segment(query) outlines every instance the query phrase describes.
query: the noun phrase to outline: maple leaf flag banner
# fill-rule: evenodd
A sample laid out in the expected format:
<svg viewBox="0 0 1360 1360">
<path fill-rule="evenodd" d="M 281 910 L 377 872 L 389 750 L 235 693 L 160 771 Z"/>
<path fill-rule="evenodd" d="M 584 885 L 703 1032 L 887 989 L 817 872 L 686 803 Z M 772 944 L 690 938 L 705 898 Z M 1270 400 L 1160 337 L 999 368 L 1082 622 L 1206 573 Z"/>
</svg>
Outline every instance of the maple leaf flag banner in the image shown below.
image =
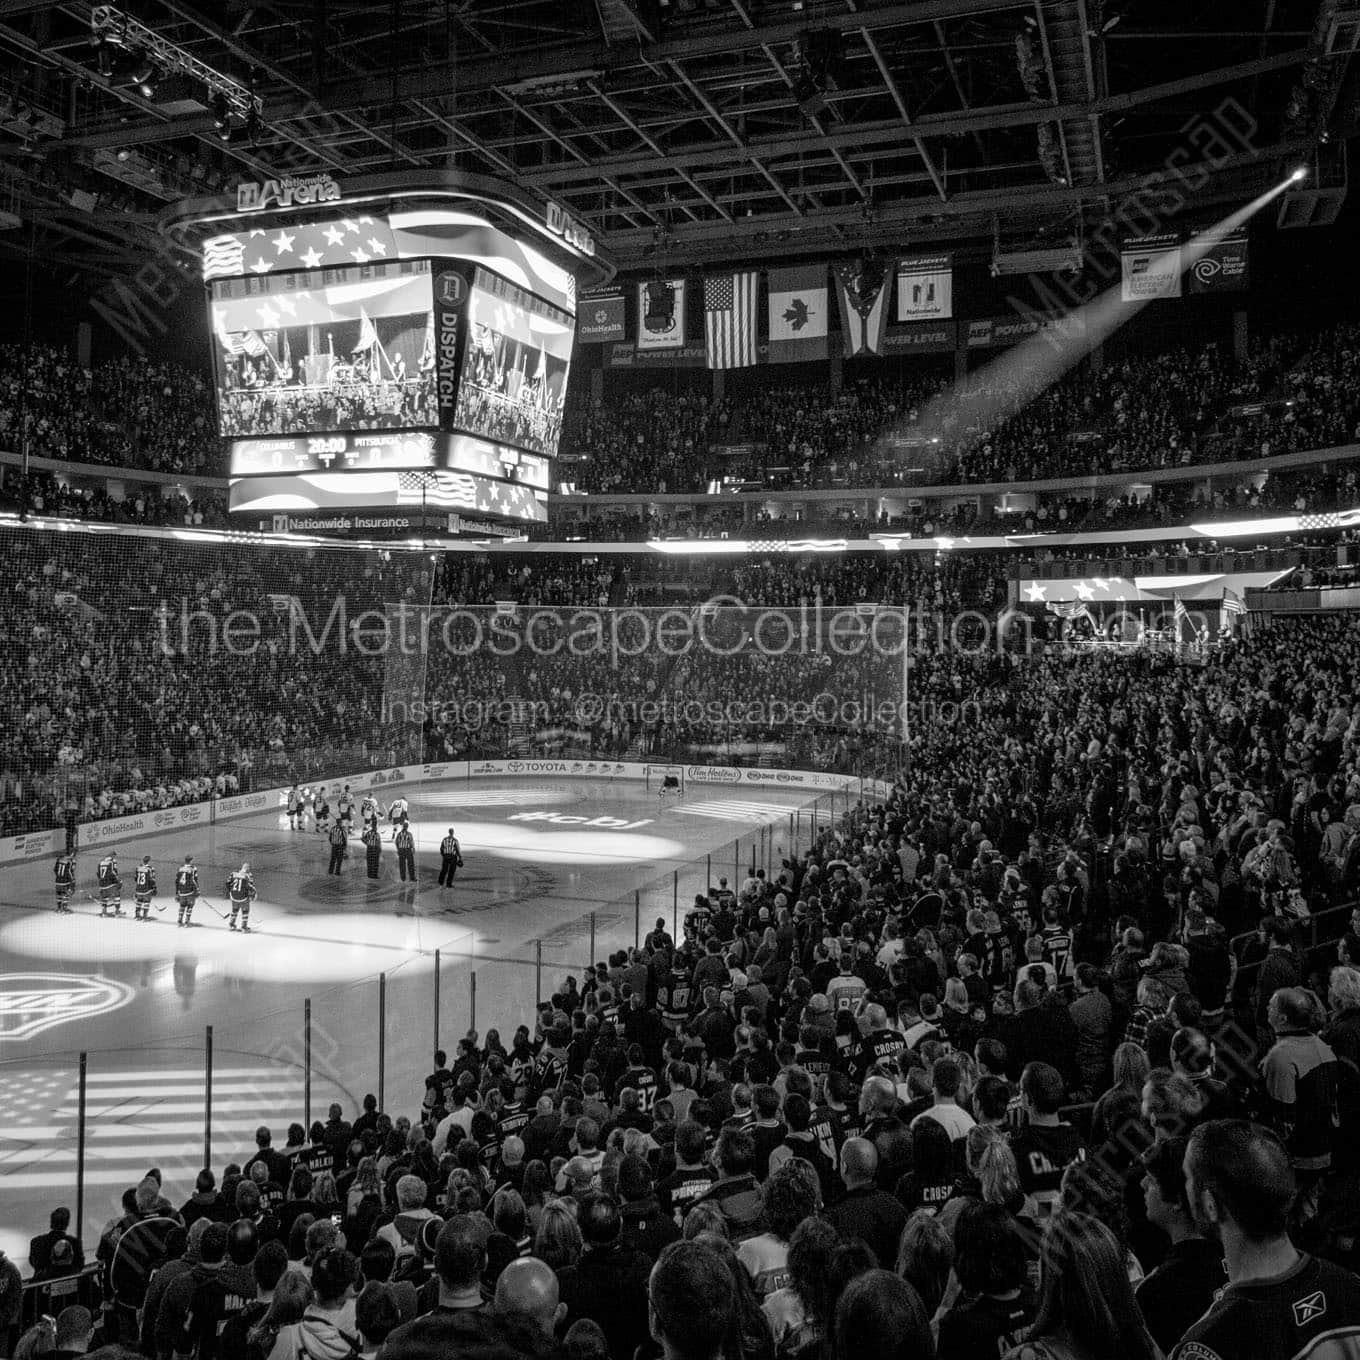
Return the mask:
<svg viewBox="0 0 1360 1360">
<path fill-rule="evenodd" d="M 753 366 L 757 361 L 756 317 L 759 274 L 753 270 L 706 279 L 704 283 L 705 307 L 705 334 L 709 369 L 719 369 Z"/>
<path fill-rule="evenodd" d="M 768 276 L 768 309 L 769 363 L 778 363 L 825 360 L 827 356 L 828 313 L 828 290 L 825 270 L 819 266 L 770 270 Z"/>
</svg>

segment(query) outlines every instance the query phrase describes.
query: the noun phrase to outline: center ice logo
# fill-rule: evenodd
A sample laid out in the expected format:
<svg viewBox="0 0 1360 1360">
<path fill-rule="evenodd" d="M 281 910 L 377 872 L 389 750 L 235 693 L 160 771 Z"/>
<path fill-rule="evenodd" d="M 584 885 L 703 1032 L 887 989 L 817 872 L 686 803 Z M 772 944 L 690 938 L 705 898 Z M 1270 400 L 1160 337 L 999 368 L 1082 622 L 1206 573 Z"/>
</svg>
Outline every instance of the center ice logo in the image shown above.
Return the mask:
<svg viewBox="0 0 1360 1360">
<path fill-rule="evenodd" d="M 653 819 L 629 820 L 606 816 L 590 818 L 546 811 L 514 813 L 507 820 L 514 822 L 539 822 L 563 826 L 576 826 L 618 830 L 631 830 L 652 824 Z"/>
<path fill-rule="evenodd" d="M 100 977 L 41 973 L 0 974 L 0 1040 L 26 1040 L 64 1023 L 99 1015 L 120 1008 L 132 999 L 133 990 L 124 984 Z"/>
</svg>

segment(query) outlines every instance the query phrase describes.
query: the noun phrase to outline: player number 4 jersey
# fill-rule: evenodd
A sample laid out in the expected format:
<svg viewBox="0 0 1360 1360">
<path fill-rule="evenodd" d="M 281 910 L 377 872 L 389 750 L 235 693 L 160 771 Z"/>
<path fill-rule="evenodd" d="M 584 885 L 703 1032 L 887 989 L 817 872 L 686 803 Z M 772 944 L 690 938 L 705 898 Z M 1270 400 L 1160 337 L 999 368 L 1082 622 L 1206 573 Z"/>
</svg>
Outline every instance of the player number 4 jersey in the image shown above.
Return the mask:
<svg viewBox="0 0 1360 1360">
<path fill-rule="evenodd" d="M 198 892 L 198 871 L 195 866 L 180 866 L 176 874 L 175 882 L 176 892 L 182 895 Z"/>
</svg>

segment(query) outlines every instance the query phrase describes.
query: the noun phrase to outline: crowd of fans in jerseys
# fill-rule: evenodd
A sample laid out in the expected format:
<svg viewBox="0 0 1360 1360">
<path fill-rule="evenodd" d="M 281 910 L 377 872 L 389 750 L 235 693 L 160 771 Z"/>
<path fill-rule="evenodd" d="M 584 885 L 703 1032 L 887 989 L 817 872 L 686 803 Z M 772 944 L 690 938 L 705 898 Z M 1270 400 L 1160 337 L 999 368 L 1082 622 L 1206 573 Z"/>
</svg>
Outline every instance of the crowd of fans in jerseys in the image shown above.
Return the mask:
<svg viewBox="0 0 1360 1360">
<path fill-rule="evenodd" d="M 1360 880 L 1360 716 L 1353 685 L 1360 644 L 1344 622 L 1308 622 L 1259 632 L 1204 669 L 1101 661 L 1034 663 L 1018 685 L 987 683 L 991 707 L 966 730 L 931 732 L 889 798 L 867 798 L 775 871 L 715 882 L 685 913 L 679 940 L 659 920 L 642 941 L 557 984 L 537 1011 L 439 1052 L 424 1084 L 387 1111 L 371 1096 L 275 1146 L 270 1128 L 189 1183 L 149 1172 L 88 1244 L 72 1240 L 64 1207 L 32 1245 L 30 1264 L 45 1279 L 97 1261 L 103 1309 L 69 1308 L 19 1339 L 16 1355 L 81 1352 L 202 1360 L 407 1359 L 454 1355 L 642 1360 L 1138 1360 L 1343 1355 L 1360 1343 L 1360 965 L 1360 912 L 1347 907 Z M 12 1322 L 18 1264 L 0 1264 L 0 1322 Z M 945 657 L 935 682 L 953 687 L 962 673 Z"/>
</svg>

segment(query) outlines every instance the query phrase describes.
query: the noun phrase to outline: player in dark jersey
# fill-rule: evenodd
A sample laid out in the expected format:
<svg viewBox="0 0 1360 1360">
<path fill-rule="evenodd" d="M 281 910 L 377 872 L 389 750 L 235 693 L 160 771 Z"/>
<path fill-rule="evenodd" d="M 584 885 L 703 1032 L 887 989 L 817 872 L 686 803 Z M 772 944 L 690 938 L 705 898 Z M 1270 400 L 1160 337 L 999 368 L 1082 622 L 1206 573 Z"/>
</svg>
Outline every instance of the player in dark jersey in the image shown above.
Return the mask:
<svg viewBox="0 0 1360 1360">
<path fill-rule="evenodd" d="M 71 914 L 72 910 L 70 903 L 76 885 L 76 867 L 75 856 L 68 851 L 57 857 L 53 870 L 56 896 L 56 911 L 60 914 Z"/>
<path fill-rule="evenodd" d="M 97 880 L 102 918 L 110 915 L 119 916 L 123 915 L 121 904 L 121 877 L 117 868 L 116 853 L 111 852 L 100 860 L 97 869 Z"/>
<path fill-rule="evenodd" d="M 149 920 L 151 904 L 157 888 L 155 870 L 149 855 L 145 855 L 134 871 L 134 885 L 135 919 L 141 921 Z"/>
<path fill-rule="evenodd" d="M 183 863 L 175 873 L 175 891 L 178 907 L 178 926 L 183 927 L 190 926 L 193 907 L 196 903 L 199 891 L 198 868 L 193 864 L 193 855 L 186 855 Z"/>
<path fill-rule="evenodd" d="M 242 916 L 242 924 L 241 928 L 244 933 L 250 933 L 249 921 L 251 905 L 256 896 L 256 887 L 248 862 L 243 862 L 240 869 L 230 874 L 227 883 L 227 893 L 230 905 L 229 930 L 236 930 L 238 913 Z"/>
</svg>

